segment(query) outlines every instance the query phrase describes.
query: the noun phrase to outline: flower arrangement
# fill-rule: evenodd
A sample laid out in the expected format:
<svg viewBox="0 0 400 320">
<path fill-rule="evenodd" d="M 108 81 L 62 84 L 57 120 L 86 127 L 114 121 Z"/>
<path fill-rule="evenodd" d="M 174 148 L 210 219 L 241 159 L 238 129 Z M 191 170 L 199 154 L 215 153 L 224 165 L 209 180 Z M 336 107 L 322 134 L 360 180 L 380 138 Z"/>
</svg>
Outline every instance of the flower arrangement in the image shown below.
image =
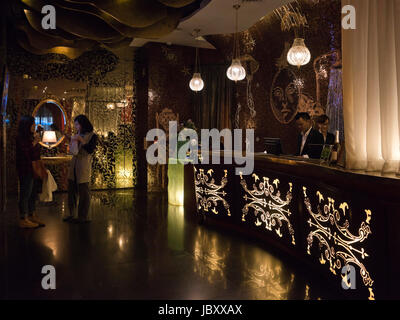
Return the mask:
<svg viewBox="0 0 400 320">
<path fill-rule="evenodd" d="M 185 123 L 181 123 L 180 126 L 180 130 L 187 129 L 191 129 L 197 132 L 198 129 L 197 128 L 194 122 L 190 119 L 188 119 Z"/>
</svg>

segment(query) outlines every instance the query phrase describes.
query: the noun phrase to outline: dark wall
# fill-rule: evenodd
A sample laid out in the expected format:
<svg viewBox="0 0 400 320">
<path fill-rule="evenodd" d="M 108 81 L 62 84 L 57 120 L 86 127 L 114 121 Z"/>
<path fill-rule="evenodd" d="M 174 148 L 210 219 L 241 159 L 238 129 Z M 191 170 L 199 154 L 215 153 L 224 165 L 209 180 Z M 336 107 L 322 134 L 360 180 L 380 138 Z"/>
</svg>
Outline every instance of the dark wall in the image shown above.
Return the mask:
<svg viewBox="0 0 400 320">
<path fill-rule="evenodd" d="M 3 112 L 6 110 L 0 110 L 0 213 L 3 211 L 5 204 L 6 199 L 5 194 L 5 190 L 6 186 L 5 177 L 6 168 L 5 157 L 6 152 L 5 145 L 6 136 L 5 125 L 3 117 Z M 4 68 L 6 64 L 6 54 L 7 50 L 6 45 L 6 20 L 4 14 L 0 16 L 0 94 L 3 94 L 4 73 Z M 5 2 L 1 2 L 0 6 L 0 10 L 5 13 L 6 7 Z M 0 100 L 0 109 L 3 109 L 3 107 Z"/>
<path fill-rule="evenodd" d="M 148 111 L 148 124 L 149 128 L 156 128 L 155 114 L 166 108 L 172 109 L 174 113 L 179 113 L 180 122 L 184 122 L 189 119 L 194 119 L 194 107 L 193 102 L 195 93 L 189 89 L 189 83 L 192 77 L 194 71 L 195 55 L 195 48 L 180 46 L 169 46 L 162 44 L 153 43 L 146 46 L 147 57 L 148 61 L 149 84 L 148 88 L 149 92 Z M 223 56 L 216 50 L 200 49 L 199 52 L 200 61 L 202 65 L 224 63 Z"/>
<path fill-rule="evenodd" d="M 151 43 L 140 49 L 141 62 L 147 64 L 140 67 L 139 74 L 138 89 L 139 113 L 145 114 L 146 113 L 143 109 L 147 109 L 147 130 L 156 128 L 156 113 L 160 113 L 165 108 L 171 109 L 174 114 L 179 114 L 179 123 L 184 123 L 189 119 L 194 120 L 195 116 L 194 102 L 195 94 L 189 87 L 189 83 L 192 77 L 194 71 L 195 57 L 196 52 L 195 48 L 182 46 L 168 46 L 163 44 Z M 147 165 L 147 190 L 152 191 L 165 191 L 165 186 L 162 182 L 167 172 L 161 173 L 167 168 Z M 217 50 L 200 49 L 199 52 L 200 61 L 202 65 L 211 64 L 220 64 L 225 62 L 222 56 Z M 144 132 L 143 140 L 146 133 Z"/>
<path fill-rule="evenodd" d="M 282 32 L 280 19 L 274 14 L 267 16 L 248 30 L 240 34 L 240 40 L 241 56 L 250 55 L 259 65 L 258 71 L 254 74 L 251 84 L 251 91 L 253 95 L 256 114 L 255 120 L 251 119 L 247 98 L 247 80 L 242 81 L 237 84 L 237 102 L 241 104 L 240 121 L 240 128 L 256 128 L 255 136 L 260 139 L 264 137 L 277 137 L 282 138 L 284 153 L 295 153 L 297 140 L 296 138 L 297 132 L 293 121 L 287 124 L 279 122 L 272 111 L 270 102 L 271 88 L 274 77 L 286 59 L 286 53 L 289 47 L 285 49 L 285 44 L 291 46 L 294 38 L 294 30 Z M 298 69 L 292 66 L 285 67 L 305 82 L 301 92 L 316 113 L 321 112 L 326 106 L 329 78 L 325 78 L 320 81 L 321 87 L 321 101 L 318 107 L 316 103 L 316 78 L 313 65 L 314 60 L 319 56 L 341 48 L 341 2 L 336 0 L 314 2 L 300 0 L 301 12 L 307 17 L 308 25 L 304 30 L 306 44 L 312 55 L 311 62 L 307 65 Z M 232 35 L 218 35 L 205 37 L 223 54 L 228 67 L 232 55 L 233 39 Z M 257 150 L 261 151 L 262 145 L 261 141 L 255 145 Z M 330 67 L 328 64 L 327 69 L 328 76 Z"/>
</svg>

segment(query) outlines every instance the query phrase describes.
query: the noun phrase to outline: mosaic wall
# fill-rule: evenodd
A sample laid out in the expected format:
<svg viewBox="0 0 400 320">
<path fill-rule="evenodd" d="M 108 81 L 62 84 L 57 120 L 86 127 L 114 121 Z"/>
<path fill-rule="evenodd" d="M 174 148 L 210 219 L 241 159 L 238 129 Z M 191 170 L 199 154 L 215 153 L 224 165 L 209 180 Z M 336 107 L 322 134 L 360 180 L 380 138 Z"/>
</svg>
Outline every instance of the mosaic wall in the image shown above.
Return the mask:
<svg viewBox="0 0 400 320">
<path fill-rule="evenodd" d="M 125 188 L 135 187 L 136 183 L 136 179 L 137 165 L 136 161 L 135 122 L 136 102 L 135 102 L 133 69 L 134 71 L 134 58 L 133 49 L 129 48 L 128 49 L 115 51 L 118 54 L 119 62 L 114 70 L 106 74 L 104 78 L 95 84 L 88 87 L 85 111 L 92 123 L 99 137 L 99 146 L 96 151 L 96 156 L 93 166 L 92 183 L 94 189 Z"/>
</svg>

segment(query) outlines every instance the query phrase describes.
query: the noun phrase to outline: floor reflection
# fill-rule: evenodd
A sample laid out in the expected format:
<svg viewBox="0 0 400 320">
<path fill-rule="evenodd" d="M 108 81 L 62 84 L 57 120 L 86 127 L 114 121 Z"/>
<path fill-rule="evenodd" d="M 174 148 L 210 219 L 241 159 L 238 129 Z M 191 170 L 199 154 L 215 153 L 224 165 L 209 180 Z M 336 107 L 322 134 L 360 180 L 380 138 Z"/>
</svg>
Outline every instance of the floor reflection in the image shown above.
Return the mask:
<svg viewBox="0 0 400 320">
<path fill-rule="evenodd" d="M 184 207 L 168 205 L 166 196 L 159 193 L 140 195 L 131 190 L 109 192 L 93 192 L 90 215 L 92 222 L 87 225 L 72 225 L 61 221 L 67 207 L 67 195 L 57 194 L 57 206 L 38 206 L 38 212 L 47 224 L 45 228 L 34 230 L 21 230 L 16 227 L 17 217 L 17 199 L 12 200 L 6 212 L 6 272 L 7 284 L 0 289 L 0 298 L 17 299 L 33 298 L 38 299 L 236 299 L 280 300 L 285 299 L 307 299 L 330 298 L 329 289 L 305 279 L 304 274 L 255 244 L 247 242 L 238 234 L 227 234 L 195 223 L 185 217 Z M 40 287 L 42 265 L 54 265 L 57 271 L 57 291 L 47 293 Z"/>
<path fill-rule="evenodd" d="M 290 298 L 289 295 L 292 292 L 295 279 L 295 274 L 291 272 L 285 267 L 281 261 L 269 254 L 256 248 L 248 250 L 244 249 L 241 250 L 241 258 L 243 262 L 244 283 L 242 284 L 250 288 L 251 299 L 258 300 L 286 300 Z"/>
<path fill-rule="evenodd" d="M 183 206 L 168 205 L 168 246 L 171 250 L 182 251 L 184 247 L 184 210 Z"/>
<path fill-rule="evenodd" d="M 210 284 L 221 283 L 225 290 L 227 286 L 226 271 L 226 259 L 229 254 L 230 249 L 229 246 L 229 242 L 222 243 L 223 239 L 219 238 L 216 234 L 210 234 L 205 230 L 198 227 L 195 233 L 193 254 L 194 252 L 194 272 L 203 278 L 207 280 Z"/>
</svg>

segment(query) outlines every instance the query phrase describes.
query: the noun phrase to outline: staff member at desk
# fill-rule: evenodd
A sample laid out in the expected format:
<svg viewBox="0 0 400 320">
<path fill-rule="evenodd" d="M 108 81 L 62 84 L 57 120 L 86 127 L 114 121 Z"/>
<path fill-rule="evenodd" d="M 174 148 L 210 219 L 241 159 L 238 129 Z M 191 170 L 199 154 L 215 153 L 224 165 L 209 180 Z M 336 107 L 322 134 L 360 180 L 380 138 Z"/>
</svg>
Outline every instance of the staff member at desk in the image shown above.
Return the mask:
<svg viewBox="0 0 400 320">
<path fill-rule="evenodd" d="M 324 144 L 329 145 L 334 145 L 335 141 L 335 135 L 329 132 L 328 131 L 330 123 L 330 120 L 328 116 L 326 115 L 322 115 L 317 118 L 317 123 L 320 133 L 323 135 L 324 139 Z"/>
<path fill-rule="evenodd" d="M 323 135 L 312 127 L 312 123 L 310 115 L 307 113 L 298 113 L 295 118 L 297 127 L 300 131 L 300 135 L 298 137 L 298 151 L 297 155 L 305 157 L 305 158 L 318 159 L 320 158 L 322 150 L 322 146 L 324 145 L 324 139 Z"/>
</svg>

